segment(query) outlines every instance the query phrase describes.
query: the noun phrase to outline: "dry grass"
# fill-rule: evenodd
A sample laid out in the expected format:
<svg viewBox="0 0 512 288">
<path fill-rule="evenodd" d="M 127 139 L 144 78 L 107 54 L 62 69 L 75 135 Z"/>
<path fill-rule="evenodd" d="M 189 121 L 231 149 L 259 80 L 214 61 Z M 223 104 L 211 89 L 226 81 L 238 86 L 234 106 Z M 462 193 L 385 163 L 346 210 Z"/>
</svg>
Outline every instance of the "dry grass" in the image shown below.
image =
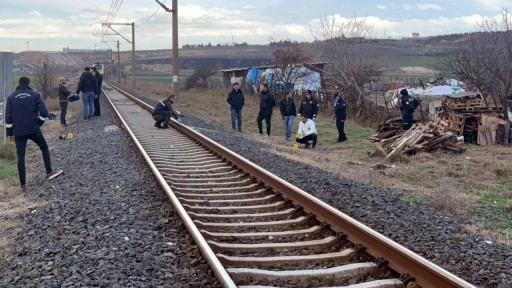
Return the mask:
<svg viewBox="0 0 512 288">
<path fill-rule="evenodd" d="M 14 144 L 8 143 L 0 148 L 0 213 L 0 236 L 0 258 L 6 257 L 11 253 L 10 244 L 10 240 L 19 228 L 21 218 L 16 216 L 21 215 L 32 209 L 44 205 L 44 202 L 39 202 L 29 201 L 18 189 L 19 182 L 16 167 L 16 153 Z M 58 118 L 60 114 L 60 109 L 57 99 L 47 99 L 46 104 L 50 112 L 57 115 L 56 121 L 47 121 L 42 128 L 46 139 L 54 137 L 58 137 L 59 134 L 66 133 L 65 129 L 61 128 L 60 122 Z M 74 103 L 70 103 L 68 107 L 68 124 L 71 124 L 81 118 L 81 104 Z M 29 141 L 27 147 L 27 158 L 34 154 L 40 157 L 40 151 L 37 146 L 33 142 Z M 27 179 L 30 179 L 31 170 L 40 170 L 38 169 L 32 169 L 31 165 L 27 163 Z M 38 162 L 33 165 L 42 165 Z"/>
<path fill-rule="evenodd" d="M 440 152 L 431 154 L 420 153 L 412 157 L 400 156 L 390 161 L 383 161 L 382 157 L 369 157 L 376 149 L 365 137 L 375 132 L 372 127 L 365 127 L 348 120 L 345 128 L 349 141 L 341 144 L 336 143 L 337 133 L 335 124 L 331 119 L 330 112 L 321 113 L 318 118 L 319 142 L 316 150 L 293 149 L 293 142 L 284 141 L 282 124 L 279 111 L 276 107 L 272 120 L 272 135 L 268 139 L 257 137 L 257 127 L 255 121 L 258 110 L 258 95 L 245 94 L 246 104 L 243 110 L 243 129 L 246 137 L 270 143 L 270 151 L 291 159 L 333 172 L 351 180 L 401 192 L 403 201 L 419 203 L 426 205 L 437 211 L 453 214 L 459 217 L 478 218 L 482 224 L 478 231 L 486 233 L 498 241 L 512 243 L 512 158 L 510 147 L 498 146 L 486 147 L 467 145 L 467 151 L 462 154 L 451 154 Z M 230 131 L 231 129 L 229 106 L 226 102 L 227 90 L 210 90 L 205 92 L 197 91 L 184 91 L 176 108 Z M 157 100 L 163 98 L 170 89 L 169 84 L 139 83 L 139 92 Z M 297 119 L 294 128 L 299 124 Z"/>
</svg>

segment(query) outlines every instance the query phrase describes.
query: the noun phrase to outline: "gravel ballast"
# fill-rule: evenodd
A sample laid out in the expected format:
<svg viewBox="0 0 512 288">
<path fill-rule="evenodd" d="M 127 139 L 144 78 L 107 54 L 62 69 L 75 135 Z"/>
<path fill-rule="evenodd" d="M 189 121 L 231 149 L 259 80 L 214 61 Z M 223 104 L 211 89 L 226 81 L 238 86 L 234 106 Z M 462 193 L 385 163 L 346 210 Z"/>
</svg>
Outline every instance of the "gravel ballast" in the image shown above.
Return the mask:
<svg viewBox="0 0 512 288">
<path fill-rule="evenodd" d="M 103 115 L 90 121 L 73 124 L 64 133 L 74 132 L 74 139 L 60 140 L 56 137 L 47 138 L 51 151 L 54 168 L 64 168 L 66 173 L 51 181 L 44 179 L 42 159 L 38 151 L 34 157 L 27 157 L 27 162 L 34 164 L 33 172 L 42 171 L 28 177 L 28 189 L 22 194 L 30 201 L 43 203 L 16 218 L 2 218 L 1 221 L 20 221 L 19 230 L 12 228 L 4 234 L 9 235 L 11 254 L 0 262 L 0 286 L 6 287 L 220 287 L 183 226 L 170 203 L 131 141 L 123 131 L 104 132 L 104 127 L 118 123 L 111 110 L 104 103 Z M 466 230 L 458 220 L 429 210 L 425 207 L 401 201 L 398 193 L 352 182 L 334 174 L 268 152 L 268 145 L 251 139 L 237 132 L 226 131 L 188 115 L 183 123 L 195 127 L 203 134 L 277 175 L 442 267 L 479 287 L 512 287 L 512 250 L 510 246 L 496 243 Z M 251 119 L 244 119 L 247 125 L 255 125 Z"/>
<path fill-rule="evenodd" d="M 353 182 L 335 174 L 295 161 L 271 153 L 268 144 L 250 139 L 237 132 L 227 131 L 188 115 L 184 118 L 184 123 L 196 127 L 198 131 L 274 174 L 286 180 L 393 240 L 478 287 L 512 287 L 512 247 L 491 241 L 485 237 L 471 233 L 464 228 L 463 224 L 472 224 L 467 220 L 463 223 L 449 216 L 437 213 L 422 206 L 401 201 L 399 193 Z M 247 125 L 256 125 L 252 119 L 244 119 Z"/>
<path fill-rule="evenodd" d="M 46 136 L 50 149 L 54 169 L 64 169 L 64 174 L 52 180 L 45 180 L 44 168 L 39 150 L 32 156 L 27 156 L 27 164 L 32 166 L 33 173 L 27 177 L 28 190 L 22 192 L 27 201 L 41 204 L 18 216 L 2 217 L 0 221 L 19 222 L 19 229 L 9 228 L 3 233 L 9 243 L 10 255 L 0 261 L 0 287 L 204 287 L 220 287 L 209 267 L 190 238 L 170 202 L 131 140 L 123 130 L 105 132 L 105 127 L 120 123 L 105 102 L 102 108 L 103 116 L 72 124 L 62 131 L 65 136 L 71 131 L 74 135 L 73 139 L 59 140 L 58 136 L 52 137 Z"/>
</svg>

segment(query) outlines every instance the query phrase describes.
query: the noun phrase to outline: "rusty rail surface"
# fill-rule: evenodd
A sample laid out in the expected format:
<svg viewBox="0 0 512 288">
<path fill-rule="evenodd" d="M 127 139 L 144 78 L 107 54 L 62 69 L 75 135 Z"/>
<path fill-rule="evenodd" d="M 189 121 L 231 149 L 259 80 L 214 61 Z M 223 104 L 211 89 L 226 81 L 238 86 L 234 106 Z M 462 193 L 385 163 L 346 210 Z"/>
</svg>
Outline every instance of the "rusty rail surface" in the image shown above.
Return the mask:
<svg viewBox="0 0 512 288">
<path fill-rule="evenodd" d="M 188 127 L 173 120 L 170 125 L 174 128 L 213 153 L 221 157 L 230 164 L 243 171 L 261 182 L 270 189 L 303 208 L 304 212 L 313 214 L 318 221 L 328 223 L 331 229 L 345 236 L 347 240 L 355 244 L 365 247 L 365 251 L 401 275 L 408 282 L 412 282 L 421 287 L 476 287 L 451 273 L 427 260 L 388 238 L 316 198 L 299 188 L 281 179 L 212 140 Z M 140 105 L 145 109 L 151 111 L 152 107 L 121 89 L 110 84 L 114 88 Z M 205 241 L 196 241 L 198 245 L 205 245 Z"/>
</svg>

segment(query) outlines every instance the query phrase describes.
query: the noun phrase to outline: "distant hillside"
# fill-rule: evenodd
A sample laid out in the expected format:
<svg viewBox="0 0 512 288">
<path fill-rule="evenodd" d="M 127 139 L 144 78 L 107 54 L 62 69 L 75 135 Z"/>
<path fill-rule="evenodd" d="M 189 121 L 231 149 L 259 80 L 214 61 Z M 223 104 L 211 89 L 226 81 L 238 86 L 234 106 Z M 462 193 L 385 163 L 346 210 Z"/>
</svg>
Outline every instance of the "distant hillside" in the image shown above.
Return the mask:
<svg viewBox="0 0 512 288">
<path fill-rule="evenodd" d="M 371 39 L 365 46 L 381 65 L 394 69 L 406 66 L 419 66 L 431 69 L 437 56 L 445 55 L 459 43 L 467 40 L 468 34 L 453 34 L 422 38 L 394 40 L 390 39 Z M 223 69 L 272 65 L 272 51 L 270 45 L 248 45 L 246 46 L 232 46 L 183 48 L 179 50 L 180 56 L 180 69 L 195 69 L 206 66 L 215 69 Z M 111 62 L 114 57 L 117 61 L 117 53 L 108 54 L 104 52 L 91 53 L 77 52 L 70 53 L 29 51 L 15 54 L 15 65 L 34 65 L 45 62 L 52 63 L 70 70 L 80 70 L 85 66 L 91 65 L 96 62 Z M 164 72 L 171 70 L 172 50 L 154 50 L 136 51 L 136 61 L 138 69 L 147 71 Z M 131 51 L 122 51 L 120 55 L 120 62 L 127 65 L 131 63 Z M 315 53 L 323 50 L 321 42 L 307 43 L 307 49 Z M 317 61 L 330 61 L 324 55 L 318 55 Z"/>
</svg>

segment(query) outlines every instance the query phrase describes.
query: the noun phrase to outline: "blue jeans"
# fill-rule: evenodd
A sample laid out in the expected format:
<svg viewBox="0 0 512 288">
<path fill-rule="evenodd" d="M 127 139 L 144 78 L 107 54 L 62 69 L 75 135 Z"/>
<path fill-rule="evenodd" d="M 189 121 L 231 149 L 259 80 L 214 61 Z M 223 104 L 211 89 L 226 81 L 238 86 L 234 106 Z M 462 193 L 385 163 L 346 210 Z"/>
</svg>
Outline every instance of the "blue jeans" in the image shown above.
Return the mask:
<svg viewBox="0 0 512 288">
<path fill-rule="evenodd" d="M 283 120 L 284 126 L 285 138 L 291 138 L 293 124 L 294 120 L 294 116 L 283 116 L 285 117 Z"/>
<path fill-rule="evenodd" d="M 231 117 L 232 129 L 234 129 L 238 128 L 238 131 L 242 131 L 242 110 L 240 109 L 235 109 L 231 108 Z M 238 125 L 238 127 L 235 126 L 235 120 L 237 121 Z"/>
<path fill-rule="evenodd" d="M 91 119 L 94 112 L 94 99 L 95 97 L 94 92 L 84 92 L 82 96 L 83 104 L 83 109 L 84 119 Z"/>
</svg>

